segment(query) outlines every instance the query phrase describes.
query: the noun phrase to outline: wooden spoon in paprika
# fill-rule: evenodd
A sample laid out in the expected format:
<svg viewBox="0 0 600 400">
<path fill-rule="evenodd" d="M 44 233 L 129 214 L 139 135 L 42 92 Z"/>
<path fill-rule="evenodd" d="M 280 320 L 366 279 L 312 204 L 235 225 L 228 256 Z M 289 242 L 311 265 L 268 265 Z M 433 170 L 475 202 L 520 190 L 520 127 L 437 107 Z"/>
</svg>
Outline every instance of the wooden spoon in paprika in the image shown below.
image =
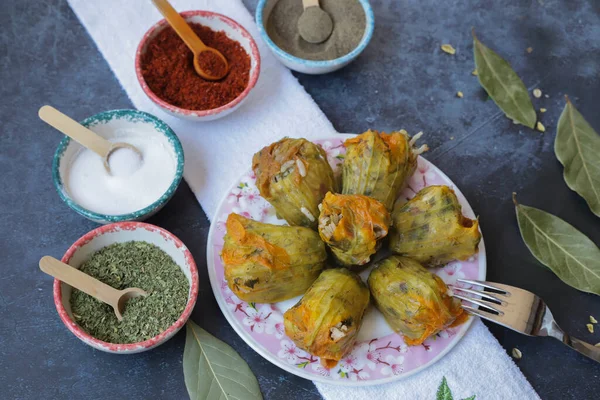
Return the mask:
<svg viewBox="0 0 600 400">
<path fill-rule="evenodd" d="M 177 34 L 184 42 L 194 55 L 193 63 L 196 73 L 205 79 L 213 81 L 222 79 L 229 72 L 229 65 L 226 59 L 221 52 L 214 48 L 206 46 L 191 28 L 184 19 L 172 6 L 167 0 L 152 0 L 154 4 Z"/>
</svg>

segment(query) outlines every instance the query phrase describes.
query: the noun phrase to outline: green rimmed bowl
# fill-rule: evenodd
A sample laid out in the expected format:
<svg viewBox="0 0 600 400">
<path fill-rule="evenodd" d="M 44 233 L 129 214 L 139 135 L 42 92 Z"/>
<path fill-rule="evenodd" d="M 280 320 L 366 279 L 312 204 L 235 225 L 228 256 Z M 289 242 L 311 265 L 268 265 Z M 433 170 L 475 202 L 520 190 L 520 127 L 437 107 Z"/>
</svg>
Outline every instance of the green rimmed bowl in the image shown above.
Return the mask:
<svg viewBox="0 0 600 400">
<path fill-rule="evenodd" d="M 149 126 L 153 130 L 165 136 L 172 147 L 173 156 L 177 161 L 176 171 L 171 184 L 165 192 L 151 204 L 144 208 L 130 213 L 117 215 L 109 215 L 95 212 L 81 206 L 72 199 L 64 183 L 66 175 L 74 159 L 83 147 L 66 136 L 62 139 L 55 153 L 52 166 L 52 173 L 54 184 L 61 199 L 72 209 L 81 215 L 95 222 L 103 224 L 127 221 L 143 221 L 156 213 L 168 202 L 175 192 L 181 180 L 184 166 L 184 155 L 182 146 L 177 136 L 167 124 L 158 118 L 146 112 L 135 110 L 110 110 L 91 116 L 80 122 L 84 126 L 90 129 L 101 136 L 109 139 L 121 131 L 142 128 L 147 130 Z"/>
</svg>

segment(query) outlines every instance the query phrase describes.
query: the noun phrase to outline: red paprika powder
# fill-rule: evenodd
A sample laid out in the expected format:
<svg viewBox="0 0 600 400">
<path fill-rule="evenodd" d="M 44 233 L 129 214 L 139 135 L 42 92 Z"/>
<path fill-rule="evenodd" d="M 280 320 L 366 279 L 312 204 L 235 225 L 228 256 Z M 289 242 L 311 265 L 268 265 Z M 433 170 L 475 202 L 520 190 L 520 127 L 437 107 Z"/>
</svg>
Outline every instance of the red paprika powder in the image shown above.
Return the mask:
<svg viewBox="0 0 600 400">
<path fill-rule="evenodd" d="M 227 71 L 226 65 L 223 61 L 218 55 L 213 52 L 209 51 L 205 51 L 198 54 L 197 58 L 197 62 L 201 69 L 206 73 L 212 76 L 219 77 L 224 76 Z"/>
<path fill-rule="evenodd" d="M 222 31 L 216 32 L 209 28 L 196 23 L 188 24 L 205 44 L 218 50 L 224 55 L 229 64 L 229 71 L 225 77 L 218 81 L 208 81 L 198 75 L 193 66 L 193 54 L 171 27 L 167 27 L 151 40 L 141 60 L 142 75 L 151 91 L 164 101 L 174 106 L 185 109 L 198 111 L 218 108 L 232 101 L 240 95 L 248 85 L 251 61 L 249 55 L 239 43 L 231 39 Z"/>
</svg>

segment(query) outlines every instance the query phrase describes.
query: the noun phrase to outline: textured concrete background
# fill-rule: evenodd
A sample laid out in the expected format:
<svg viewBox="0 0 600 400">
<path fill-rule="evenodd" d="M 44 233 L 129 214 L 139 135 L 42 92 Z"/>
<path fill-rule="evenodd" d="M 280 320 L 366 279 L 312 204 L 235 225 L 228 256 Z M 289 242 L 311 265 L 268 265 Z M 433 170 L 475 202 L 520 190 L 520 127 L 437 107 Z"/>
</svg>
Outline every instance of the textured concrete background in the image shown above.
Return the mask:
<svg viewBox="0 0 600 400">
<path fill-rule="evenodd" d="M 600 77 L 600 4 L 597 0 L 439 1 L 373 0 L 377 28 L 372 42 L 361 57 L 342 71 L 326 76 L 297 76 L 340 132 L 360 132 L 370 127 L 382 130 L 405 128 L 413 133 L 423 130 L 431 150 L 426 156 L 450 176 L 468 198 L 480 218 L 488 252 L 489 279 L 520 286 L 540 294 L 551 307 L 560 325 L 571 334 L 593 343 L 600 342 L 600 328 L 592 335 L 585 328 L 590 313 L 600 320 L 600 298 L 571 289 L 534 260 L 521 241 L 509 194 L 517 190 L 521 203 L 539 207 L 565 219 L 600 244 L 600 220 L 589 211 L 584 201 L 567 187 L 562 178 L 562 168 L 551 151 L 565 92 L 589 121 L 600 132 Z M 96 351 L 78 341 L 61 323 L 52 304 L 51 279 L 38 271 L 37 262 L 42 255 L 61 256 L 73 241 L 96 226 L 68 209 L 58 198 L 51 183 L 50 164 L 61 135 L 37 120 L 37 109 L 48 102 L 78 119 L 109 109 L 132 107 L 117 81 L 64 0 L 3 1 L 0 16 L 0 120 L 2 124 L 0 140 L 0 252 L 2 259 L 0 286 L 0 397 L 8 399 L 69 398 L 185 398 L 181 361 L 184 339 L 182 334 L 154 351 L 132 356 L 115 356 Z M 235 348 L 255 371 L 266 399 L 307 399 L 320 397 L 311 383 L 286 373 L 261 358 L 239 338 L 224 319 L 212 295 L 205 268 L 205 244 L 209 223 L 186 184 L 182 184 L 172 201 L 150 222 L 172 231 L 191 248 L 203 279 L 193 320 Z M 543 399 L 597 399 L 600 366 L 552 339 L 529 338 L 496 326 L 489 326 L 506 350 L 517 346 L 524 354 L 519 366 Z M 509 59 L 528 87 L 540 87 L 550 98 L 534 99 L 534 106 L 549 109 L 541 118 L 548 131 L 543 134 L 512 124 L 485 95 L 471 72 L 473 67 L 470 27 L 475 28 L 481 40 Z M 441 43 L 452 43 L 458 52 L 452 58 L 438 50 Z M 256 0 L 244 0 L 253 12 Z M 479 394 L 478 399 L 493 398 L 493 394 Z M 454 96 L 459 90 L 466 94 L 462 100 Z"/>
</svg>

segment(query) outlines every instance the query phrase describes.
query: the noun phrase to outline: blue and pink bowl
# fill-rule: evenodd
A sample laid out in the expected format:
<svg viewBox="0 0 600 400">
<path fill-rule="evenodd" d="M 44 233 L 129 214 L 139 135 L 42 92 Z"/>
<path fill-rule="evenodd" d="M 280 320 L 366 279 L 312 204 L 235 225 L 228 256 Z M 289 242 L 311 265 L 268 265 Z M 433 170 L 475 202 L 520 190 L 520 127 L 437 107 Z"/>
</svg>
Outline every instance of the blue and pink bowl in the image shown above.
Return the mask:
<svg viewBox="0 0 600 400">
<path fill-rule="evenodd" d="M 124 344 L 108 343 L 93 337 L 77 324 L 71 310 L 70 299 L 72 288 L 68 285 L 56 279 L 54 281 L 54 302 L 60 318 L 68 329 L 79 339 L 93 348 L 110 353 L 123 354 L 139 353 L 156 347 L 173 337 L 185 324 L 189 318 L 195 305 L 199 289 L 199 275 L 192 255 L 186 246 L 173 234 L 159 227 L 150 224 L 137 222 L 124 222 L 101 226 L 91 231 L 76 241 L 67 251 L 62 258 L 62 262 L 78 268 L 95 252 L 111 244 L 132 241 L 144 241 L 155 245 L 168 254 L 181 269 L 188 281 L 190 286 L 187 303 L 180 317 L 168 328 L 158 335 L 142 342 Z"/>
<path fill-rule="evenodd" d="M 224 15 L 208 11 L 186 11 L 179 14 L 188 22 L 197 23 L 210 28 L 214 31 L 222 31 L 231 39 L 238 42 L 249 55 L 251 62 L 248 86 L 240 95 L 230 102 L 218 108 L 207 110 L 194 110 L 184 109 L 170 104 L 157 96 L 148 86 L 142 74 L 141 60 L 147 49 L 149 42 L 161 32 L 169 26 L 164 18 L 149 29 L 143 37 L 136 51 L 135 62 L 136 75 L 144 93 L 159 107 L 164 111 L 176 117 L 193 121 L 211 121 L 225 116 L 236 110 L 246 99 L 258 80 L 261 64 L 261 59 L 257 44 L 245 28 L 232 19 Z"/>
<path fill-rule="evenodd" d="M 146 112 L 135 110 L 112 110 L 99 113 L 83 120 L 81 124 L 103 137 L 109 138 L 123 130 L 135 130 L 136 128 L 151 129 L 165 136 L 171 146 L 172 154 L 176 160 L 176 172 L 170 185 L 163 195 L 151 204 L 144 208 L 130 213 L 118 215 L 109 215 L 95 212 L 80 205 L 71 197 L 65 183 L 70 166 L 72 161 L 83 148 L 82 146 L 68 137 L 64 137 L 60 143 L 55 153 L 52 166 L 52 174 L 55 187 L 61 199 L 72 209 L 81 215 L 95 222 L 102 224 L 127 221 L 142 221 L 157 213 L 172 197 L 181 181 L 184 167 L 184 155 L 182 146 L 177 136 L 168 125 L 156 117 Z"/>
</svg>

